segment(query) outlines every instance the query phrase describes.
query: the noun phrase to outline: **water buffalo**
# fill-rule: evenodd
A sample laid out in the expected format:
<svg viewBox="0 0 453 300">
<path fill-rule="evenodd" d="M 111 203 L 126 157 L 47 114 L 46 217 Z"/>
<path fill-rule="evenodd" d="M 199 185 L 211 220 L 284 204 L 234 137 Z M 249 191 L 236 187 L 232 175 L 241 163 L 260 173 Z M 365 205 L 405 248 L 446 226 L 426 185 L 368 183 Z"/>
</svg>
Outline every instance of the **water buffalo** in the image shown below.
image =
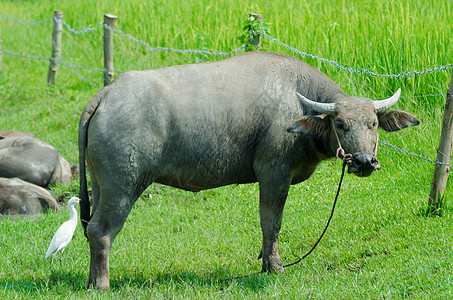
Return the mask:
<svg viewBox="0 0 453 300">
<path fill-rule="evenodd" d="M 109 253 L 115 237 L 121 229 L 134 203 L 147 186 L 155 182 L 191 191 L 197 191 L 237 183 L 259 182 L 260 191 L 260 221 L 263 237 L 261 253 L 263 271 L 283 271 L 277 241 L 285 202 L 290 185 L 299 183 L 309 178 L 321 161 L 335 156 L 340 142 L 345 152 L 353 156 L 349 170 L 359 176 L 367 176 L 380 166 L 375 156 L 377 144 L 377 128 L 392 131 L 420 124 L 415 117 L 403 111 L 384 111 L 398 101 L 400 91 L 388 99 L 377 101 L 347 95 L 326 75 L 294 57 L 271 53 L 253 52 L 214 62 L 179 66 L 147 71 L 129 71 L 119 76 L 108 86 L 99 91 L 84 108 L 79 125 L 79 145 L 81 218 L 90 246 L 91 259 L 89 282 L 101 289 L 109 289 Z M 91 214 L 87 191 L 85 160 L 90 171 L 93 196 Z"/>
<path fill-rule="evenodd" d="M 17 177 L 28 182 L 44 187 L 53 186 L 57 182 L 67 184 L 73 179 L 73 166 L 65 159 L 60 154 L 52 145 L 39 139 L 28 133 L 17 131 L 0 131 L 0 177 L 10 178 Z"/>
<path fill-rule="evenodd" d="M 34 184 L 24 181 L 18 178 L 0 178 L 0 214 L 12 216 L 25 215 L 33 215 L 41 212 L 45 212 L 49 209 L 58 210 L 58 206 L 57 202 L 47 190 Z"/>
</svg>

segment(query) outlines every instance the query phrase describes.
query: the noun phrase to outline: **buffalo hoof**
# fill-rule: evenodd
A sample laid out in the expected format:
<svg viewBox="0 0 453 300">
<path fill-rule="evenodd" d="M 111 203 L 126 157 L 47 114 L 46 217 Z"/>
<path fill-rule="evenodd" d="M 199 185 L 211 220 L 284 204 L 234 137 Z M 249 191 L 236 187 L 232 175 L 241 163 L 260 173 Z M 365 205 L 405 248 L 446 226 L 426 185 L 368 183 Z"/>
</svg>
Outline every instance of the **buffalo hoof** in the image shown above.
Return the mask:
<svg viewBox="0 0 453 300">
<path fill-rule="evenodd" d="M 280 262 L 276 263 L 267 263 L 269 264 L 263 263 L 262 270 L 261 272 L 263 273 L 267 273 L 282 272 L 284 271 L 284 269 Z"/>
<path fill-rule="evenodd" d="M 109 291 L 110 289 L 109 281 L 107 279 L 107 282 L 100 280 L 94 282 L 90 279 L 86 285 L 86 289 L 95 288 L 98 290 L 100 290 Z"/>
</svg>

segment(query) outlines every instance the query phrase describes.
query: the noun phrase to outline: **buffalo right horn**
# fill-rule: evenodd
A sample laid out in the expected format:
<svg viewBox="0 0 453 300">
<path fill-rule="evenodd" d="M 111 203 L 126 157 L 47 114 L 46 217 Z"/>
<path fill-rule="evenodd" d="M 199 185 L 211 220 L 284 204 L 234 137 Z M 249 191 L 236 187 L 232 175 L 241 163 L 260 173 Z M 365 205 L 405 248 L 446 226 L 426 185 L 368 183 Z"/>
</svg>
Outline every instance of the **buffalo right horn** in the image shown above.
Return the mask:
<svg viewBox="0 0 453 300">
<path fill-rule="evenodd" d="M 325 103 L 315 102 L 308 99 L 302 95 L 298 93 L 296 93 L 296 94 L 299 99 L 304 105 L 317 112 L 325 114 L 331 115 L 334 113 L 335 109 L 335 104 L 333 103 Z"/>
</svg>

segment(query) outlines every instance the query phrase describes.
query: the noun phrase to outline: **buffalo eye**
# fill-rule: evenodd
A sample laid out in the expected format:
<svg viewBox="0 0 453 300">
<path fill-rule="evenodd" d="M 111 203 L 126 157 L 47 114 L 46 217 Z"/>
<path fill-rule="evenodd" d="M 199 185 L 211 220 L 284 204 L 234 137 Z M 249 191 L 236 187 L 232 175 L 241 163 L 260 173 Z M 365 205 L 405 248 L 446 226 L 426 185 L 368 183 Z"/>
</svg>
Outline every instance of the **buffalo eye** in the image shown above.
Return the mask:
<svg viewBox="0 0 453 300">
<path fill-rule="evenodd" d="M 378 121 L 376 120 L 377 121 L 370 122 L 368 125 L 368 126 L 370 129 L 375 128 L 378 126 Z"/>
<path fill-rule="evenodd" d="M 337 121 L 335 124 L 336 129 L 346 131 L 348 130 L 348 126 L 342 121 Z"/>
</svg>

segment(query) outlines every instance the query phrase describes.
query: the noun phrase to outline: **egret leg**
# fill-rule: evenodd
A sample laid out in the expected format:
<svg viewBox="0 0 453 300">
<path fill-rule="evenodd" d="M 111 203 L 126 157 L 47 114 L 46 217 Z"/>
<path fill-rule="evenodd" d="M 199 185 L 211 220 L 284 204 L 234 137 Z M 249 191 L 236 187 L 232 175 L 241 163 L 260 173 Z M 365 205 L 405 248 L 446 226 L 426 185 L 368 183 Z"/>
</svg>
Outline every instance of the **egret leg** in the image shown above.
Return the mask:
<svg viewBox="0 0 453 300">
<path fill-rule="evenodd" d="M 61 251 L 60 256 L 60 266 L 62 266 L 62 256 L 64 251 L 64 247 Z"/>
</svg>

